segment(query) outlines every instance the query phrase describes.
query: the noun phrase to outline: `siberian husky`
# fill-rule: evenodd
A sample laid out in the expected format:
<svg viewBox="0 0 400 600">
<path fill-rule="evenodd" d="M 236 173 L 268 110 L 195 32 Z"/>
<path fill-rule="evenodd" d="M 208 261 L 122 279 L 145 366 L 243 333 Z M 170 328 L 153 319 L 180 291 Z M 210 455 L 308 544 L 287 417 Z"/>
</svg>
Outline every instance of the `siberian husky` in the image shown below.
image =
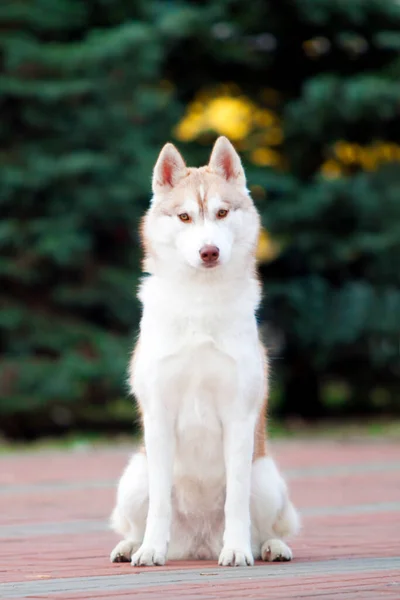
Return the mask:
<svg viewBox="0 0 400 600">
<path fill-rule="evenodd" d="M 260 298 L 260 286 L 256 273 L 255 257 L 261 220 L 249 194 L 240 158 L 227 138 L 221 136 L 215 143 L 208 165 L 200 168 L 188 168 L 178 150 L 169 142 L 162 149 L 153 172 L 153 197 L 141 228 L 145 256 L 143 269 L 149 274 L 141 284 L 139 294 L 143 307 L 139 339 L 131 359 L 129 371 L 130 387 L 138 402 L 144 430 L 144 448 L 133 455 L 119 482 L 116 505 L 111 518 L 112 528 L 123 537 L 111 553 L 111 562 L 129 561 L 134 565 L 163 565 L 167 559 L 217 559 L 222 566 L 252 566 L 255 558 L 267 561 L 291 560 L 292 552 L 283 539 L 296 533 L 299 527 L 299 517 L 289 498 L 286 485 L 266 447 L 266 407 L 268 387 L 268 365 L 265 351 L 259 339 L 255 314 Z"/>
</svg>

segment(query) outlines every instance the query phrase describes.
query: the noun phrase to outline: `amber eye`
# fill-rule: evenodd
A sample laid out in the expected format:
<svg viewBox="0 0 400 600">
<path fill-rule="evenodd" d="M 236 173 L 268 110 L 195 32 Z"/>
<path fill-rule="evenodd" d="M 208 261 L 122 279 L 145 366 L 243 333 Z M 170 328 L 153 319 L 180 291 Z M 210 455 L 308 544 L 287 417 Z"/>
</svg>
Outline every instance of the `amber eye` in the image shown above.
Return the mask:
<svg viewBox="0 0 400 600">
<path fill-rule="evenodd" d="M 217 213 L 217 218 L 221 219 L 226 217 L 228 213 L 228 210 L 224 209 L 220 209 Z"/>
<path fill-rule="evenodd" d="M 178 215 L 181 221 L 185 222 L 189 222 L 191 220 L 189 215 L 187 213 L 183 213 Z"/>
</svg>

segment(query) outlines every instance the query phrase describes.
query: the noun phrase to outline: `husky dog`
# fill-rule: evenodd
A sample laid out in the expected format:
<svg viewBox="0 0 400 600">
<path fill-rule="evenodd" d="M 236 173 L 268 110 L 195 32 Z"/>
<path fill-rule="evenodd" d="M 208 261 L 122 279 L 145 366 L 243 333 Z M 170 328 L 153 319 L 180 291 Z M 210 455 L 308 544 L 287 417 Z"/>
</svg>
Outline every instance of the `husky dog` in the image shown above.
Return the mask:
<svg viewBox="0 0 400 600">
<path fill-rule="evenodd" d="M 227 138 L 221 136 L 215 143 L 208 165 L 200 168 L 188 168 L 178 150 L 170 142 L 164 146 L 155 165 L 153 176 L 153 197 L 141 228 L 147 276 L 142 282 L 139 293 L 143 308 L 139 338 L 130 363 L 129 375 L 130 387 L 139 404 L 144 432 L 144 448 L 133 455 L 119 482 L 116 505 L 111 518 L 112 528 L 124 538 L 111 552 L 111 562 L 131 561 L 132 565 L 163 565 L 167 559 L 218 559 L 220 566 L 246 566 L 260 558 L 266 561 L 291 560 L 292 552 L 282 539 L 298 531 L 299 518 L 288 496 L 287 487 L 266 447 L 266 406 L 268 391 L 268 365 L 265 351 L 259 339 L 255 314 L 260 300 L 260 286 L 256 274 L 255 257 L 261 220 L 246 187 L 245 175 L 239 156 Z"/>
</svg>

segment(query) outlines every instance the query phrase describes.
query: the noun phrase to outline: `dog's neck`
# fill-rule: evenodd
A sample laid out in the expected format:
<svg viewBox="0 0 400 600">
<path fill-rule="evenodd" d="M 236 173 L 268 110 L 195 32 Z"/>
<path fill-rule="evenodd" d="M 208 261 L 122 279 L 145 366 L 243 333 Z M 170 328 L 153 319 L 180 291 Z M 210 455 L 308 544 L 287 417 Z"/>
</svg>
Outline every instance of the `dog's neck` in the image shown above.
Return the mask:
<svg viewBox="0 0 400 600">
<path fill-rule="evenodd" d="M 152 305 L 162 303 L 167 303 L 185 306 L 187 311 L 193 304 L 200 303 L 205 306 L 227 307 L 240 304 L 246 312 L 253 312 L 257 309 L 261 296 L 261 288 L 256 273 L 255 259 L 250 257 L 246 265 L 226 265 L 207 270 L 194 269 L 189 266 L 177 269 L 167 268 L 165 264 L 159 264 L 155 261 L 150 265 L 146 265 L 146 271 L 148 275 L 144 278 L 140 287 L 139 298 L 143 304 Z"/>
<path fill-rule="evenodd" d="M 236 262 L 207 269 L 194 268 L 188 265 L 172 265 L 165 261 L 156 260 L 151 257 L 146 258 L 144 262 L 144 272 L 149 275 L 167 284 L 180 287 L 186 287 L 190 286 L 204 288 L 204 286 L 217 288 L 221 286 L 234 289 L 246 286 L 250 280 L 257 279 L 256 270 L 256 262 L 254 256 L 249 256 L 240 263 Z"/>
</svg>

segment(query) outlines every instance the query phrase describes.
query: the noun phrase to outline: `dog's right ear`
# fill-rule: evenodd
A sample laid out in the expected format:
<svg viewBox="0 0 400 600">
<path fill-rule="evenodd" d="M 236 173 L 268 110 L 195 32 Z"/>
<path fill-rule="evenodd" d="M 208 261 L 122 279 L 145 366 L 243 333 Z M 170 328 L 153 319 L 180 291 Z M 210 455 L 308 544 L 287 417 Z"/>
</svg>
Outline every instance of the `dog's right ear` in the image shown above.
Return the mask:
<svg viewBox="0 0 400 600">
<path fill-rule="evenodd" d="M 181 155 L 174 145 L 168 142 L 162 149 L 155 165 L 153 173 L 153 178 L 152 182 L 153 192 L 159 191 L 162 189 L 170 188 L 174 187 L 177 183 L 187 172 L 187 167 Z"/>
</svg>

